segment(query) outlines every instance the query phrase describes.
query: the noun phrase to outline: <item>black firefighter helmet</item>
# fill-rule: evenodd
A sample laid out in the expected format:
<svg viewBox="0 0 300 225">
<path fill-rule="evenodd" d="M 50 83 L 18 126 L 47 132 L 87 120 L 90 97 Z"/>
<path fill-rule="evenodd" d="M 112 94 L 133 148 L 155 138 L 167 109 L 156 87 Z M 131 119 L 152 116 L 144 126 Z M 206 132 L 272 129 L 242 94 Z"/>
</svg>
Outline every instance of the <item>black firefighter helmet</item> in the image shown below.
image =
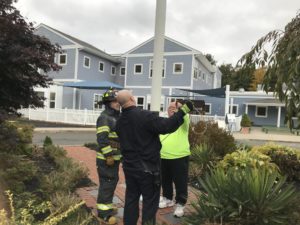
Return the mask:
<svg viewBox="0 0 300 225">
<path fill-rule="evenodd" d="M 102 98 L 101 103 L 103 104 L 107 104 L 113 101 L 116 101 L 116 95 L 117 91 L 113 89 L 110 89 L 106 91 L 102 96 Z"/>
</svg>

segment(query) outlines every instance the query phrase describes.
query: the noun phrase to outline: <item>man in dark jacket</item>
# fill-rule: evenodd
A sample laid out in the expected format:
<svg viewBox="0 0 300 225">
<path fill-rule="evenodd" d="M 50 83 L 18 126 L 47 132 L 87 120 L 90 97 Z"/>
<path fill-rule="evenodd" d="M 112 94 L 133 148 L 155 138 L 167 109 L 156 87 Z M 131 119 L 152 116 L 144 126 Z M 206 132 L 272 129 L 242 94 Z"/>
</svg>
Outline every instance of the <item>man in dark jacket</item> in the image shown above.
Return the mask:
<svg viewBox="0 0 300 225">
<path fill-rule="evenodd" d="M 97 130 L 97 139 L 98 145 L 97 158 L 96 162 L 100 185 L 99 188 L 97 201 L 98 217 L 107 224 L 116 224 L 117 222 L 116 218 L 113 215 L 115 208 L 112 203 L 114 192 L 119 179 L 118 175 L 120 159 L 121 157 L 120 152 L 119 141 L 115 131 L 116 126 L 116 122 L 119 116 L 120 109 L 120 105 L 116 100 L 116 92 L 113 90 L 109 90 L 103 94 L 102 98 L 102 102 L 105 106 L 105 109 L 98 118 L 96 126 Z"/>
<path fill-rule="evenodd" d="M 117 99 L 122 108 L 122 113 L 117 123 L 116 130 L 120 141 L 123 160 L 123 166 L 126 182 L 126 188 L 124 214 L 124 225 L 136 225 L 139 215 L 139 199 L 141 194 L 143 197 L 142 224 L 155 224 L 155 217 L 158 207 L 160 191 L 160 153 L 161 145 L 159 135 L 173 132 L 182 124 L 184 115 L 193 109 L 191 101 L 184 104 L 179 111 L 169 118 L 163 118 L 152 112 L 143 110 L 136 106 L 135 98 L 130 91 L 126 90 L 118 91 Z"/>
</svg>

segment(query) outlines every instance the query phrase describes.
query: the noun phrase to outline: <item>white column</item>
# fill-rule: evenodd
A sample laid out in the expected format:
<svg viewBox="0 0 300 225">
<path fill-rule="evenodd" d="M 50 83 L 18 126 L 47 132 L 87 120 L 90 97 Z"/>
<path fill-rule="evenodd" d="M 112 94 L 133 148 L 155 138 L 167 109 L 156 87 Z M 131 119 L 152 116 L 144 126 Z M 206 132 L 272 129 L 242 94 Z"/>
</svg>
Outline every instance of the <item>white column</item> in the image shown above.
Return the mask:
<svg viewBox="0 0 300 225">
<path fill-rule="evenodd" d="M 73 88 L 73 109 L 75 109 L 76 105 L 76 88 Z"/>
<path fill-rule="evenodd" d="M 245 109 L 245 114 L 248 114 L 248 104 L 246 104 Z"/>
<path fill-rule="evenodd" d="M 277 127 L 280 127 L 281 111 L 281 106 L 278 107 L 278 112 L 277 123 Z"/>
<path fill-rule="evenodd" d="M 164 44 L 165 25 L 166 17 L 166 0 L 156 0 L 156 6 L 155 29 L 154 44 L 153 67 L 152 85 L 151 92 L 151 103 L 150 107 L 151 111 L 155 111 L 159 112 L 160 110 L 161 95 L 162 77 L 162 68 L 163 62 Z"/>
<path fill-rule="evenodd" d="M 233 112 L 233 98 L 230 98 L 230 111 L 232 115 Z"/>
<path fill-rule="evenodd" d="M 225 98 L 225 111 L 224 116 L 229 113 L 229 101 L 230 89 L 230 85 L 226 85 Z"/>
<path fill-rule="evenodd" d="M 81 107 L 81 89 L 79 92 L 79 106 L 78 108 L 80 111 Z"/>
</svg>

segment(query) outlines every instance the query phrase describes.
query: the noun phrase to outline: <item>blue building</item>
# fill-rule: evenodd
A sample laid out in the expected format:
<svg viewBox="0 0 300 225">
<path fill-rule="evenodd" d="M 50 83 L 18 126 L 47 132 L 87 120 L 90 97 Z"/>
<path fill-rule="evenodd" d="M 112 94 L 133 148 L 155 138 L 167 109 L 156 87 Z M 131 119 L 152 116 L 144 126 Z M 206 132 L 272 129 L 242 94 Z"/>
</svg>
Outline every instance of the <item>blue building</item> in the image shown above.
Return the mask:
<svg viewBox="0 0 300 225">
<path fill-rule="evenodd" d="M 62 70 L 58 72 L 51 72 L 47 75 L 53 79 L 53 85 L 46 89 L 42 88 L 36 88 L 36 91 L 41 95 L 46 97 L 45 106 L 48 108 L 57 108 L 82 109 L 95 110 L 99 109 L 98 103 L 104 90 L 90 89 L 82 89 L 67 87 L 66 83 L 77 83 L 83 81 L 87 83 L 106 82 L 110 82 L 132 90 L 137 102 L 138 106 L 149 110 L 151 99 L 151 91 L 153 56 L 154 38 L 150 39 L 123 54 L 117 55 L 112 55 L 100 50 L 93 46 L 76 38 L 43 24 L 39 24 L 34 33 L 47 38 L 54 44 L 59 44 L 62 48 L 63 52 L 55 57 L 55 62 L 61 66 Z M 213 115 L 224 116 L 229 103 L 229 108 L 228 112 L 240 117 L 244 112 L 248 114 L 255 125 L 271 125 L 284 126 L 284 121 L 285 111 L 284 104 L 275 99 L 272 93 L 267 94 L 263 91 L 251 92 L 240 91 L 228 93 L 230 99 L 226 106 L 225 98 L 220 98 L 186 92 L 180 89 L 197 90 L 216 89 L 221 87 L 221 72 L 207 60 L 205 56 L 199 51 L 168 37 L 165 37 L 162 86 L 161 111 L 165 111 L 168 104 L 171 100 L 185 97 L 204 100 L 206 115 Z"/>
<path fill-rule="evenodd" d="M 63 85 L 72 82 L 88 81 L 90 82 L 109 81 L 132 90 L 137 100 L 138 106 L 148 109 L 151 98 L 152 66 L 153 64 L 153 46 L 154 42 L 152 38 L 123 54 L 117 55 L 112 55 L 100 50 L 89 44 L 44 24 L 40 24 L 36 29 L 35 33 L 39 35 L 47 38 L 54 44 L 58 44 L 62 47 L 63 53 L 56 56 L 54 60 L 58 65 L 62 66 L 62 70 L 58 72 L 51 72 L 48 74 L 53 80 L 54 85 L 47 89 L 36 89 L 39 93 L 47 98 L 45 106 L 52 108 L 59 108 L 88 109 L 93 110 L 99 107 L 95 102 L 98 102 L 103 91 L 99 90 L 81 89 L 67 87 Z M 171 99 L 171 95 L 179 95 L 183 93 L 177 88 L 196 89 L 208 89 L 220 87 L 221 83 L 221 74 L 217 67 L 212 66 L 206 58 L 201 52 L 176 41 L 165 36 L 165 51 L 164 55 L 161 109 L 165 110 L 166 105 Z"/>
</svg>

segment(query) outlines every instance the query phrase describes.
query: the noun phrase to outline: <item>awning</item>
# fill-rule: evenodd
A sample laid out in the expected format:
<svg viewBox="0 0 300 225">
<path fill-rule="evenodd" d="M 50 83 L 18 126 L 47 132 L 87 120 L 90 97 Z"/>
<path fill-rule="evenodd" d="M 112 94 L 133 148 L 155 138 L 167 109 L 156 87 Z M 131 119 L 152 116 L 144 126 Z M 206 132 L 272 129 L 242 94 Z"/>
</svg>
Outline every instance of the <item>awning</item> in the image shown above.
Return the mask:
<svg viewBox="0 0 300 225">
<path fill-rule="evenodd" d="M 284 107 L 285 105 L 285 103 L 281 102 L 277 99 L 271 98 L 273 99 L 268 98 L 270 99 L 259 99 L 251 101 L 246 102 L 244 103 L 245 105 L 258 106 L 265 106 Z"/>
<path fill-rule="evenodd" d="M 92 89 L 105 90 L 111 88 L 119 89 L 123 89 L 123 86 L 107 81 L 80 81 L 78 82 L 67 82 L 62 85 L 65 87 L 71 87 L 81 89 Z"/>
<path fill-rule="evenodd" d="M 194 93 L 201 95 L 211 96 L 212 97 L 225 98 L 225 90 L 227 89 L 223 88 L 218 88 L 214 89 L 208 89 L 200 90 L 184 89 L 178 89 L 181 90 Z"/>
</svg>

